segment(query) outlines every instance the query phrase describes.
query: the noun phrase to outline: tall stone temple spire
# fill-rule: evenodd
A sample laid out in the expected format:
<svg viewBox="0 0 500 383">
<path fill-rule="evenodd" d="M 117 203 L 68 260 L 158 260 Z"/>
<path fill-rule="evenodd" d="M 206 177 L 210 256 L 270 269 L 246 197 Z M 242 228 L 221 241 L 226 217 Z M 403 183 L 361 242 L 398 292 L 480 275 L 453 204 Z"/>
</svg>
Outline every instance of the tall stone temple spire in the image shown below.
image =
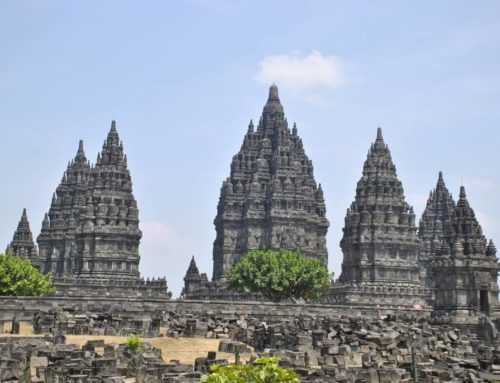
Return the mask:
<svg viewBox="0 0 500 383">
<path fill-rule="evenodd" d="M 420 255 L 421 275 L 422 286 L 425 288 L 432 288 L 433 284 L 432 279 L 432 271 L 431 262 L 435 257 L 441 241 L 450 236 L 452 231 L 452 219 L 455 208 L 455 202 L 452 196 L 446 187 L 443 177 L 442 172 L 439 172 L 436 188 L 430 192 L 426 207 L 420 220 L 418 234 L 423 242 L 423 248 Z"/>
<path fill-rule="evenodd" d="M 138 265 L 139 261 L 138 247 L 142 233 L 138 227 L 138 213 L 137 204 L 132 192 L 132 183 L 121 141 L 113 120 L 109 133 L 97 158 L 96 166 L 91 167 L 85 155 L 82 141 L 80 141 L 76 156 L 68 165 L 61 182 L 54 194 L 49 212 L 44 219 L 38 240 L 41 256 L 45 261 L 45 271 L 52 271 L 56 277 L 87 276 L 117 279 L 139 279 Z"/>
<path fill-rule="evenodd" d="M 355 200 L 347 210 L 341 243 L 343 254 L 342 272 L 339 280 L 343 285 L 343 298 L 347 303 L 380 304 L 401 304 L 418 303 L 421 298 L 419 294 L 420 282 L 419 278 L 418 255 L 420 244 L 415 223 L 415 215 L 412 208 L 405 201 L 403 186 L 396 173 L 396 168 L 393 164 L 388 146 L 384 142 L 381 129 L 378 128 L 376 140 L 371 146 L 363 168 L 362 176 L 357 184 Z"/>
<path fill-rule="evenodd" d="M 71 275 L 78 272 L 80 267 L 77 257 L 76 230 L 80 222 L 81 209 L 85 206 L 86 196 L 91 167 L 85 155 L 82 139 L 80 141 L 75 158 L 69 163 L 60 183 L 53 196 L 49 212 L 44 217 L 41 232 L 37 239 L 41 258 L 44 262 L 44 272 L 53 272 L 54 276 Z"/>
<path fill-rule="evenodd" d="M 26 211 L 26 209 L 23 209 L 22 215 L 15 232 L 13 238 L 11 242 L 7 247 L 6 252 L 12 252 L 13 255 L 21 258 L 25 258 L 30 260 L 33 265 L 39 268 L 40 266 L 40 262 L 37 249 L 33 239 Z"/>
<path fill-rule="evenodd" d="M 451 231 L 445 238 L 436 252 L 436 258 L 433 264 L 434 281 L 436 292 L 436 301 L 435 306 L 438 311 L 447 311 L 468 313 L 472 310 L 490 313 L 498 303 L 498 285 L 497 281 L 499 266 L 496 256 L 496 249 L 492 241 L 488 243 L 476 218 L 474 211 L 467 200 L 464 186 L 461 186 L 459 198 L 451 220 Z"/>
<path fill-rule="evenodd" d="M 37 239 L 45 272 L 52 272 L 55 280 L 56 294 L 65 295 L 91 295 L 98 296 L 112 292 L 116 294 L 131 294 L 139 296 L 155 296 L 164 298 L 169 296 L 165 278 L 144 281 L 139 272 L 139 245 L 142 234 L 140 230 L 137 204 L 132 191 L 132 183 L 126 156 L 116 128 L 116 122 L 112 121 L 111 127 L 95 165 L 91 167 L 85 155 L 82 141 L 80 141 L 76 156 L 69 164 L 57 189 L 53 196 L 51 206 L 43 221 L 41 233 Z"/>
<path fill-rule="evenodd" d="M 298 251 L 306 256 L 327 260 L 326 235 L 329 223 L 325 216 L 326 209 L 321 186 L 317 185 L 313 175 L 313 165 L 305 153 L 302 141 L 297 133 L 297 127 L 289 128 L 279 96 L 277 85 L 272 85 L 257 128 L 250 122 L 240 150 L 232 159 L 230 176 L 224 181 L 221 190 L 217 215 L 214 222 L 217 234 L 214 244 L 213 255 L 214 266 L 213 279 L 218 280 L 223 277 L 226 270 L 250 250 L 255 250 L 265 247 L 272 249 L 284 248 Z"/>
<path fill-rule="evenodd" d="M 84 206 L 81 210 L 81 225 L 77 228 L 76 235 L 78 244 L 79 274 L 112 279 L 139 279 L 138 267 L 140 258 L 138 250 L 142 233 L 138 227 L 139 223 L 137 204 L 132 191 L 132 181 L 127 165 L 127 159 L 117 131 L 114 120 L 101 152 L 98 156 L 96 164 L 91 171 Z"/>
</svg>

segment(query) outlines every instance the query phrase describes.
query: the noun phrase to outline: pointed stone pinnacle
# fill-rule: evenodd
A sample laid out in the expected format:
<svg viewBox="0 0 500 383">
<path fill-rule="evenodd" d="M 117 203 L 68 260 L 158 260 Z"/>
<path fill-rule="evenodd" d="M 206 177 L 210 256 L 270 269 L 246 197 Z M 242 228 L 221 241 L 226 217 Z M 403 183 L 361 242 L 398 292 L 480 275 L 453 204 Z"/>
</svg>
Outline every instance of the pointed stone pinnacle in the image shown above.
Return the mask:
<svg viewBox="0 0 500 383">
<path fill-rule="evenodd" d="M 270 115 L 276 118 L 276 116 L 280 116 L 280 118 L 284 119 L 284 110 L 279 98 L 278 88 L 274 83 L 270 88 L 269 92 L 269 96 L 265 106 L 264 107 L 264 114 Z"/>
<path fill-rule="evenodd" d="M 378 127 L 377 130 L 377 138 L 375 139 L 379 140 L 383 140 L 382 130 L 381 127 Z"/>
<path fill-rule="evenodd" d="M 466 197 L 465 187 L 462 185 L 460 188 L 460 193 L 459 195 L 460 199 L 465 199 Z"/>
<path fill-rule="evenodd" d="M 75 161 L 73 162 L 84 163 L 87 161 L 84 150 L 83 140 L 79 140 L 79 144 L 76 156 L 75 157 Z"/>
<path fill-rule="evenodd" d="M 270 87 L 268 100 L 278 100 L 279 102 L 279 96 L 278 87 L 273 83 L 271 87 Z"/>
</svg>

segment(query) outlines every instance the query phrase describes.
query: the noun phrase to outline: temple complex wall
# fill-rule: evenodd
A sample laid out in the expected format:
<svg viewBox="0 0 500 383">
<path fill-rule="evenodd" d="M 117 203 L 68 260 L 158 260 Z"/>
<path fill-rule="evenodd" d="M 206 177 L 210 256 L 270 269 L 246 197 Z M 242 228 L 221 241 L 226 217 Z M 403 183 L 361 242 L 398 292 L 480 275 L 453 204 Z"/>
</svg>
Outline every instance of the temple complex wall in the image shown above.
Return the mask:
<svg viewBox="0 0 500 383">
<path fill-rule="evenodd" d="M 171 300 L 151 297 L 100 297 L 97 301 L 96 297 L 71 297 L 51 296 L 49 297 L 0 297 L 0 322 L 9 322 L 15 315 L 19 321 L 31 321 L 35 312 L 46 312 L 53 309 L 58 309 L 70 308 L 75 311 L 122 313 L 137 313 L 137 315 L 149 315 L 159 310 L 167 312 L 175 312 L 195 315 L 210 312 L 221 314 L 232 314 L 247 315 L 270 319 L 277 319 L 303 315 L 316 318 L 338 315 L 358 316 L 360 315 L 373 317 L 382 315 L 400 313 L 410 314 L 420 317 L 428 317 L 432 311 L 424 309 L 417 311 L 407 307 L 393 306 L 378 307 L 374 305 L 351 305 L 306 304 L 238 301 Z"/>
</svg>

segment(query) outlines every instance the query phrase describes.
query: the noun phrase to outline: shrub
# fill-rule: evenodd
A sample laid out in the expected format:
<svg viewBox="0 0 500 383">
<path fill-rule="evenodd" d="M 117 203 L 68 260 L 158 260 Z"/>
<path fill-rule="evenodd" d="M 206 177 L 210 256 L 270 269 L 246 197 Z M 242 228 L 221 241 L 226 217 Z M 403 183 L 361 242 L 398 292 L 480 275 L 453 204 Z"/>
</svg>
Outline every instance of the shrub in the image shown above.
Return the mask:
<svg viewBox="0 0 500 383">
<path fill-rule="evenodd" d="M 131 334 L 127 337 L 125 346 L 132 352 L 137 353 L 141 352 L 142 348 L 141 338 L 136 334 Z"/>
<path fill-rule="evenodd" d="M 299 382 L 298 376 L 295 372 L 279 366 L 278 364 L 279 358 L 263 357 L 255 360 L 252 364 L 240 365 L 224 365 L 226 366 L 215 365 L 211 366 L 211 373 L 203 376 L 200 381 L 202 383 L 292 383 Z"/>
</svg>

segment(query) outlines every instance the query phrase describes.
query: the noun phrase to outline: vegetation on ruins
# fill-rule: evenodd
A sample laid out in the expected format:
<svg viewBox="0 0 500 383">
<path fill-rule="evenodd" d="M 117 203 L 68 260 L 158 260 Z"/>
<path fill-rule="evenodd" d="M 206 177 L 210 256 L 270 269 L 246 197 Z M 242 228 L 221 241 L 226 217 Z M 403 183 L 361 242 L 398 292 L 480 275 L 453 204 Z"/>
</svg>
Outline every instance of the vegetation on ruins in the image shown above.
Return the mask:
<svg viewBox="0 0 500 383">
<path fill-rule="evenodd" d="M 299 382 L 298 376 L 294 371 L 286 369 L 278 365 L 279 358 L 267 357 L 263 357 L 255 360 L 253 363 L 244 365 L 236 365 L 234 364 L 222 366 L 217 364 L 211 366 L 211 373 L 202 377 L 200 383 L 246 383 L 250 382 L 259 383 L 286 383 Z"/>
<path fill-rule="evenodd" d="M 259 293 L 275 302 L 288 298 L 301 298 L 305 299 L 318 298 L 321 294 L 330 284 L 330 276 L 327 268 L 322 261 L 312 258 L 305 257 L 297 252 L 284 249 L 273 251 L 264 248 L 264 250 L 248 252 L 239 262 L 228 270 L 227 277 L 230 288 L 243 293 Z"/>
<path fill-rule="evenodd" d="M 5 254 L 0 254 L 0 295 L 31 296 L 49 295 L 53 293 L 51 272 L 45 275 L 32 265 L 29 259 L 23 259 L 15 256 L 8 252 Z"/>
<path fill-rule="evenodd" d="M 127 337 L 125 345 L 126 345 L 127 349 L 134 353 L 139 353 L 142 349 L 142 345 L 141 338 L 136 334 L 131 334 L 127 336 Z"/>
</svg>

